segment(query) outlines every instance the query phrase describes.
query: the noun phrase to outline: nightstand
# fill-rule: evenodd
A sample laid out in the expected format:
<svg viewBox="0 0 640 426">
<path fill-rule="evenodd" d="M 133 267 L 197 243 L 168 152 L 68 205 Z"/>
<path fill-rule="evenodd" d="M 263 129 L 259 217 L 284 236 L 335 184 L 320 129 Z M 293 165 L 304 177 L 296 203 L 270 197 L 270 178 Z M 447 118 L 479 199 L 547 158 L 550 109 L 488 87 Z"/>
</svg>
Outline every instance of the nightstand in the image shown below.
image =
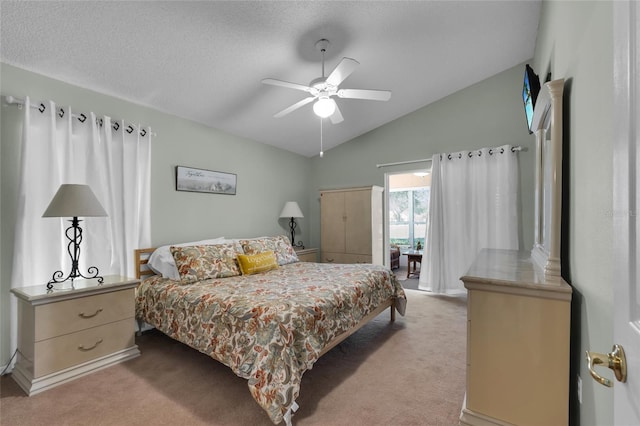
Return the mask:
<svg viewBox="0 0 640 426">
<path fill-rule="evenodd" d="M 301 248 L 295 250 L 298 257 L 299 261 L 304 262 L 317 262 L 318 250 L 317 248 L 307 248 L 303 249 Z"/>
<path fill-rule="evenodd" d="M 95 280 L 74 280 L 74 288 L 70 289 L 70 283 L 65 283 L 66 289 L 48 291 L 45 285 L 10 289 L 18 299 L 18 358 L 12 374 L 13 378 L 28 395 L 33 395 L 63 383 L 141 355 L 134 340 L 135 290 L 140 280 L 117 276 L 105 276 L 102 285 Z"/>
</svg>

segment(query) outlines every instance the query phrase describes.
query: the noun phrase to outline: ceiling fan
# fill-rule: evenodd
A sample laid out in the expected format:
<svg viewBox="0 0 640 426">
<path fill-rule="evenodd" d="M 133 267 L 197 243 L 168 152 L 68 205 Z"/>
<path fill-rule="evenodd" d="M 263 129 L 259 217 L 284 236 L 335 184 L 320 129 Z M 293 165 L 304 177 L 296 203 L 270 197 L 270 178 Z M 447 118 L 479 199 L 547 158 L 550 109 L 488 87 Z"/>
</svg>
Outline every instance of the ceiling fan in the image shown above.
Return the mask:
<svg viewBox="0 0 640 426">
<path fill-rule="evenodd" d="M 300 108 L 305 105 L 315 101 L 313 107 L 315 114 L 323 118 L 329 117 L 333 124 L 341 123 L 344 119 L 333 97 L 337 95 L 339 98 L 384 101 L 390 100 L 391 92 L 386 90 L 354 89 L 340 89 L 339 85 L 355 70 L 359 62 L 345 56 L 329 75 L 325 78 L 324 61 L 324 55 L 330 43 L 325 39 L 321 39 L 314 46 L 322 53 L 322 76 L 311 81 L 308 86 L 269 78 L 263 79 L 261 83 L 285 87 L 308 92 L 310 96 L 288 107 L 274 115 L 275 118 L 280 118 Z"/>
</svg>

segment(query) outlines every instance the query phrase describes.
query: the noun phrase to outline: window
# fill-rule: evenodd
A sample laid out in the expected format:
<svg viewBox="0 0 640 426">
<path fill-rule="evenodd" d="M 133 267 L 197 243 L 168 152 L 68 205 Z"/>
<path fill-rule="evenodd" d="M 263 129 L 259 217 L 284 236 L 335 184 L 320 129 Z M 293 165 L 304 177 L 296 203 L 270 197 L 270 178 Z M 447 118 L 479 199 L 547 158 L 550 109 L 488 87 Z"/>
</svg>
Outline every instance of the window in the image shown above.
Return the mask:
<svg viewBox="0 0 640 426">
<path fill-rule="evenodd" d="M 390 243 L 402 246 L 406 246 L 415 248 L 419 242 L 423 248 L 425 244 L 426 227 L 428 216 L 429 205 L 430 187 L 415 187 L 417 188 L 397 189 L 390 189 L 389 196 L 389 225 Z"/>
</svg>

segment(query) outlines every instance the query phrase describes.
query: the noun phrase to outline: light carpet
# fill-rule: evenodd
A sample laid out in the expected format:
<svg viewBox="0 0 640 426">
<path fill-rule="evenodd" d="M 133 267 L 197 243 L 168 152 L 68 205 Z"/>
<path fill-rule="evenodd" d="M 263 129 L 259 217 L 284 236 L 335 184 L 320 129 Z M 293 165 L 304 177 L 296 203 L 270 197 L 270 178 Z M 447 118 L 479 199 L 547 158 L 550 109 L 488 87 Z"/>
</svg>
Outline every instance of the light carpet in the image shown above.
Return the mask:
<svg viewBox="0 0 640 426">
<path fill-rule="evenodd" d="M 406 317 L 398 316 L 394 323 L 389 322 L 389 311 L 383 313 L 324 356 L 303 377 L 298 403 L 300 408 L 293 418 L 294 425 L 457 425 L 464 397 L 466 361 L 466 298 L 434 296 L 422 291 L 407 290 L 408 301 Z M 0 379 L 0 425 L 44 425 L 272 425 L 266 414 L 251 397 L 245 380 L 234 375 L 230 369 L 206 356 L 155 331 L 149 331 L 136 339 L 142 353 L 140 357 L 97 372 L 28 398 L 8 375 Z"/>
<path fill-rule="evenodd" d="M 407 278 L 407 266 L 403 266 L 393 271 L 397 279 L 401 282 L 402 286 L 406 289 L 419 290 L 419 279 L 418 275 L 413 275 L 409 278 Z"/>
</svg>

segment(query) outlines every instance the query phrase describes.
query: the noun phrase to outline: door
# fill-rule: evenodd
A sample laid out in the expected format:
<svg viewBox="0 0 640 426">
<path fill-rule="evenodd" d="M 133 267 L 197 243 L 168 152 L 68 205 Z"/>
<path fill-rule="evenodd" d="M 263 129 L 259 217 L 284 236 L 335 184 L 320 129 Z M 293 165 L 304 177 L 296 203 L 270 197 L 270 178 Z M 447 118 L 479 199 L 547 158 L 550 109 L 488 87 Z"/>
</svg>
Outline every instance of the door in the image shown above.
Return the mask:
<svg viewBox="0 0 640 426">
<path fill-rule="evenodd" d="M 637 118 L 640 111 L 640 29 L 638 25 L 640 18 L 640 7 L 636 1 L 620 1 L 613 4 L 614 22 L 614 105 L 613 192 L 614 260 L 613 264 L 614 292 L 614 319 L 613 342 L 623 347 L 626 355 L 627 373 L 627 383 L 614 381 L 614 425 L 640 425 L 640 286 L 638 282 L 640 278 L 640 168 L 640 125 Z"/>
<path fill-rule="evenodd" d="M 321 192 L 321 249 L 323 253 L 327 252 L 344 253 L 345 249 L 345 196 L 343 192 Z M 323 254 L 323 261 L 326 261 Z"/>
<path fill-rule="evenodd" d="M 372 194 L 370 190 L 358 190 L 345 193 L 345 198 L 344 203 L 346 220 L 345 218 L 346 236 L 345 247 L 347 253 L 370 255 L 372 254 L 372 239 L 371 200 Z"/>
</svg>

